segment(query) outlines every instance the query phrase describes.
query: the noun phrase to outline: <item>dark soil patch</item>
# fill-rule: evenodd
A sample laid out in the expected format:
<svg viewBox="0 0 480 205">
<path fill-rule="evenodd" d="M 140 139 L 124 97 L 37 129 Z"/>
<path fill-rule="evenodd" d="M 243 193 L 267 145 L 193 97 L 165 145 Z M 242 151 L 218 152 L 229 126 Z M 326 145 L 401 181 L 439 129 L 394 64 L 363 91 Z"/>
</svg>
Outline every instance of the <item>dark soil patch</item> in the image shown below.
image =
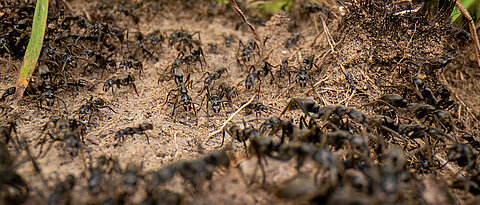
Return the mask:
<svg viewBox="0 0 480 205">
<path fill-rule="evenodd" d="M 15 118 L 19 138 L 25 138 L 34 156 L 39 154 L 41 137 L 46 139 L 44 146 L 53 146 L 44 156 L 35 158 L 48 185 L 42 183 L 23 150 L 17 154 L 14 143 L 8 144 L 8 150 L 17 162 L 0 168 L 18 173 L 29 187 L 28 197 L 17 194 L 18 200 L 30 204 L 46 201 L 55 194 L 74 204 L 98 204 L 109 201 L 115 204 L 138 204 L 142 202 L 180 198 L 185 204 L 233 204 L 374 203 L 435 204 L 466 203 L 478 194 L 478 165 L 477 161 L 480 111 L 478 74 L 467 32 L 450 25 L 449 13 L 453 4 L 438 5 L 416 4 L 409 1 L 365 1 L 341 5 L 327 1 L 297 1 L 291 13 L 281 12 L 265 20 L 249 16 L 263 40 L 251 55 L 242 57 L 239 41 L 245 45 L 254 37 L 230 5 L 214 4 L 209 1 L 144 1 L 53 1 L 50 6 L 47 33 L 39 64 L 47 66 L 52 73 L 47 81 L 37 70 L 30 82 L 31 88 L 14 111 L 8 105 L 10 97 L 2 104 L 1 126 Z M 279 137 L 265 131 L 261 137 L 250 137 L 246 153 L 243 143 L 228 135 L 221 149 L 222 133 L 200 143 L 211 133 L 216 130 L 241 106 L 256 94 L 254 104 L 264 104 L 264 109 L 256 113 L 252 106 L 235 116 L 226 128 L 236 125 L 244 131 L 245 125 L 259 129 L 268 118 L 280 115 L 291 98 L 313 98 L 321 108 L 344 105 L 326 112 L 307 128 L 301 128 L 303 112 L 287 110 L 282 119 L 294 125 L 295 134 L 281 147 Z M 34 2 L 8 2 L 0 3 L 1 89 L 5 90 L 13 85 L 28 39 Z M 86 123 L 84 138 L 79 155 L 71 156 L 64 148 L 64 140 L 53 142 L 47 132 L 54 138 L 63 138 L 63 131 L 45 126 L 53 115 Z M 184 106 L 174 102 L 181 100 L 180 83 L 174 77 L 173 66 L 181 49 L 186 57 L 198 46 L 203 49 L 206 65 L 194 60 L 181 64 L 185 80 L 189 74 L 192 84 L 186 86 L 196 111 L 184 112 Z M 212 94 L 225 84 L 237 91 L 228 104 L 226 96 L 220 112 L 214 113 L 212 107 L 206 107 L 206 89 L 201 95 L 207 70 L 211 75 L 221 68 L 228 70 L 207 89 Z M 103 173 L 100 191 L 95 194 L 87 186 L 100 156 L 118 160 L 118 168 L 110 167 Z M 229 168 L 219 168 L 204 164 L 215 150 L 224 150 L 230 159 Z M 116 132 L 127 127 L 137 127 L 142 123 L 151 123 L 154 129 L 145 131 L 146 135 L 127 135 L 121 143 Z M 100 105 L 88 123 L 89 113 L 83 114 L 80 107 L 91 99 L 102 98 L 111 110 Z M 175 170 L 175 176 L 166 183 L 154 184 L 155 173 L 162 168 Z M 133 77 L 136 90 L 130 85 L 113 86 L 114 92 L 104 86 L 108 79 L 124 79 L 129 75 Z M 77 179 L 72 191 L 63 191 L 59 185 L 70 173 Z M 135 192 L 130 194 L 125 179 L 130 172 L 139 177 Z M 45 96 L 46 84 L 54 85 L 57 100 L 50 106 Z M 6 184 L 0 184 L 1 203 L 8 203 L 7 193 L 15 192 Z M 266 183 L 262 185 L 262 173 L 257 154 L 264 155 Z M 247 89 L 246 77 L 256 72 L 258 76 L 252 89 Z M 260 70 L 263 59 L 274 66 L 271 73 Z M 182 42 L 172 42 L 171 34 L 186 32 L 191 36 L 177 38 Z M 388 94 L 397 94 L 406 101 L 395 101 L 384 98 Z M 366 115 L 366 119 L 354 118 L 354 107 Z M 298 156 L 305 156 L 305 164 L 296 170 Z M 282 59 L 288 59 L 285 76 L 281 74 Z M 191 180 L 183 173 L 191 169 L 195 174 Z M 240 4 L 247 14 L 254 13 L 252 8 Z M 234 38 L 230 46 L 224 40 L 231 34 Z M 130 162 L 139 171 L 126 171 Z M 310 117 L 323 113 L 318 110 L 311 110 Z M 314 64 L 304 63 L 311 56 Z M 87 85 L 73 86 L 78 81 Z M 168 99 L 166 94 L 176 89 Z M 269 142 L 259 148 L 254 145 Z M 323 161 L 330 155 L 333 161 Z M 121 80 L 117 84 L 128 84 Z"/>
</svg>

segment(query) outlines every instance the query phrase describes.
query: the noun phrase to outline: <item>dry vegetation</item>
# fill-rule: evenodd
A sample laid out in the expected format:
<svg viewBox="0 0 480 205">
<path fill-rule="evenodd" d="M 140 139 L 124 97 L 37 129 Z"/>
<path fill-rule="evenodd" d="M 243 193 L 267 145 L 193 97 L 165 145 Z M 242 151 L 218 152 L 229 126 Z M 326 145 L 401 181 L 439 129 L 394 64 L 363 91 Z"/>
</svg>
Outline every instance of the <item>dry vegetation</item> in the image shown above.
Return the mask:
<svg viewBox="0 0 480 205">
<path fill-rule="evenodd" d="M 0 154 L 0 204 L 35 204 L 40 201 L 55 204 L 359 204 L 474 204 L 480 191 L 478 155 L 479 147 L 480 89 L 478 67 L 469 32 L 449 24 L 454 3 L 449 1 L 425 2 L 369 0 L 339 3 L 335 1 L 296 1 L 291 12 L 280 11 L 277 15 L 260 18 L 253 16 L 258 10 L 241 1 L 239 5 L 260 36 L 259 42 L 230 5 L 215 1 L 154 1 L 60 0 L 50 2 L 45 41 L 36 71 L 19 106 L 14 109 L 10 105 L 12 87 L 28 41 L 35 2 L 27 1 L 5 1 L 0 4 L 0 104 Z M 9 127 L 16 122 L 16 132 Z"/>
</svg>

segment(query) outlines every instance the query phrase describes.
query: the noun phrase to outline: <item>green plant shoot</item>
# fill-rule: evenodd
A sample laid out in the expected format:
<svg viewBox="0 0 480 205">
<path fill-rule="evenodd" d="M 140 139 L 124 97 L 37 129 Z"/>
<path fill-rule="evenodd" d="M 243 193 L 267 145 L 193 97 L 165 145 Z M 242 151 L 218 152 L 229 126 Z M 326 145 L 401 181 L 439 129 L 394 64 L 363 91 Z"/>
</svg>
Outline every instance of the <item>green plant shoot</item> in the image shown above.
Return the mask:
<svg viewBox="0 0 480 205">
<path fill-rule="evenodd" d="M 43 42 L 45 32 L 46 24 L 48 13 L 48 8 L 49 0 L 37 0 L 34 16 L 32 30 L 30 38 L 27 47 L 22 65 L 17 82 L 16 87 L 16 93 L 13 99 L 14 105 L 16 105 L 23 95 L 23 93 L 28 85 L 28 80 L 32 75 L 34 71 L 38 58 L 40 54 Z"/>
</svg>

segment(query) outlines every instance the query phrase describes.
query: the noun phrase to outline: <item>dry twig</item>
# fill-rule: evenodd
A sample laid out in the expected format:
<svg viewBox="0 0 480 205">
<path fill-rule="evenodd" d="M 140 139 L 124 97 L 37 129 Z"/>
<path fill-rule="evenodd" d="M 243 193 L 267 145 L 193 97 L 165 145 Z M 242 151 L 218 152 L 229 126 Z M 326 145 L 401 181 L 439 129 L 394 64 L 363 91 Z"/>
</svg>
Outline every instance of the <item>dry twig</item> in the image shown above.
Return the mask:
<svg viewBox="0 0 480 205">
<path fill-rule="evenodd" d="M 213 136 L 223 131 L 225 127 L 233 118 L 234 117 L 243 109 L 247 106 L 255 99 L 256 95 L 256 94 L 251 97 L 251 98 L 248 102 L 244 104 L 229 117 L 223 124 L 220 128 L 215 131 L 210 133 L 206 138 L 209 139 Z M 201 137 L 199 141 L 200 141 L 200 144 L 202 144 L 205 138 L 206 137 Z"/>
<path fill-rule="evenodd" d="M 472 17 L 470 16 L 468 12 L 464 7 L 460 1 L 461 0 L 456 0 L 456 5 L 464 16 L 468 21 L 470 31 L 473 38 L 474 42 L 475 51 L 477 59 L 477 62 L 480 68 L 480 42 L 478 38 L 478 34 L 476 33 L 476 29 L 475 24 Z"/>
</svg>

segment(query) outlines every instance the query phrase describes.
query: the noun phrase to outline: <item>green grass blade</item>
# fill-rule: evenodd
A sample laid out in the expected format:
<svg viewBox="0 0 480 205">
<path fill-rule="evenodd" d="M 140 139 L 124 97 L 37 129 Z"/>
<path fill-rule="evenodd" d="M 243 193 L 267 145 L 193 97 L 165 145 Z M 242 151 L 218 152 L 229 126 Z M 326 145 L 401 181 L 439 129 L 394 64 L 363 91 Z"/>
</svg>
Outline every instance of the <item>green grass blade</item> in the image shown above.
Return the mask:
<svg viewBox="0 0 480 205">
<path fill-rule="evenodd" d="M 19 75 L 16 86 L 16 93 L 13 100 L 15 106 L 22 97 L 25 90 L 28 84 L 28 79 L 32 76 L 42 47 L 45 31 L 48 12 L 48 0 L 37 0 L 34 16 L 32 30 L 28 45 L 25 54 L 24 59 Z"/>
</svg>

